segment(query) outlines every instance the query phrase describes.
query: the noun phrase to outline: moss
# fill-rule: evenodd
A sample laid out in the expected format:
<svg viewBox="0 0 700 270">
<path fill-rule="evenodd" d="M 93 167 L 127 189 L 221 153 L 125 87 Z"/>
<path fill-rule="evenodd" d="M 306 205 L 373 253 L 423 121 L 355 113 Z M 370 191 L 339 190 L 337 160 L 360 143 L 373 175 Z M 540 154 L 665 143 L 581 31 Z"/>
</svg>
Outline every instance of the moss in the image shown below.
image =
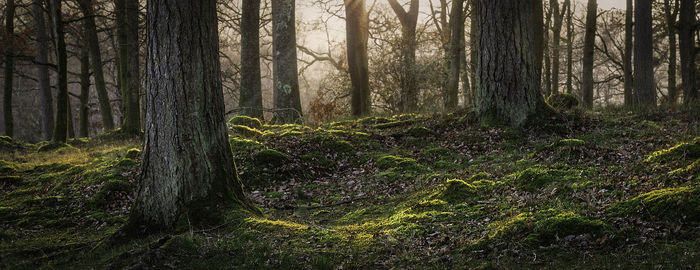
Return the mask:
<svg viewBox="0 0 700 270">
<path fill-rule="evenodd" d="M 490 191 L 494 184 L 492 181 L 484 180 L 480 180 L 472 183 L 468 183 L 459 179 L 451 179 L 446 181 L 445 189 L 439 193 L 435 197 L 451 203 L 455 203 L 473 201 L 482 197 Z"/>
<path fill-rule="evenodd" d="M 67 170 L 73 167 L 71 164 L 59 163 L 51 163 L 49 164 L 41 164 L 34 167 L 33 172 L 41 173 L 54 172 L 58 172 Z"/>
<path fill-rule="evenodd" d="M 302 155 L 302 160 L 306 162 L 311 163 L 315 165 L 319 165 L 323 167 L 331 167 L 335 165 L 336 164 L 333 160 L 328 159 L 324 153 L 319 151 L 313 151 L 313 152 L 306 154 Z"/>
<path fill-rule="evenodd" d="M 554 142 L 547 147 L 555 149 L 570 148 L 581 147 L 585 145 L 585 141 L 578 139 L 564 139 Z"/>
<path fill-rule="evenodd" d="M 245 220 L 252 226 L 256 228 L 271 230 L 287 229 L 290 230 L 305 230 L 309 229 L 309 226 L 304 225 L 297 223 L 287 221 L 266 219 L 267 218 L 250 217 Z"/>
<path fill-rule="evenodd" d="M 56 150 L 64 148 L 73 148 L 73 147 L 65 143 L 49 143 L 38 148 L 37 152 L 47 152 Z"/>
<path fill-rule="evenodd" d="M 385 117 L 371 116 L 373 117 L 369 117 L 358 119 L 357 122 L 364 125 L 374 125 L 387 123 L 393 121 L 390 119 Z"/>
<path fill-rule="evenodd" d="M 103 184 L 99 191 L 90 199 L 92 203 L 97 206 L 102 206 L 106 205 L 113 199 L 115 194 L 120 193 L 131 193 L 132 187 L 128 182 L 119 180 L 110 180 Z"/>
<path fill-rule="evenodd" d="M 485 172 L 481 172 L 473 175 L 469 178 L 469 182 L 474 182 L 480 180 L 485 180 L 489 178 L 489 174 Z"/>
<path fill-rule="evenodd" d="M 248 151 L 254 150 L 261 149 L 265 147 L 264 144 L 254 140 L 236 137 L 231 136 L 230 138 L 229 136 L 229 143 L 231 147 L 234 152 L 239 151 L 250 152 Z"/>
<path fill-rule="evenodd" d="M 421 165 L 417 163 L 415 159 L 399 157 L 391 155 L 387 155 L 379 158 L 376 163 L 379 169 L 386 170 L 392 168 L 398 168 L 402 170 L 419 171 L 425 169 Z"/>
<path fill-rule="evenodd" d="M 85 146 L 89 143 L 89 139 L 85 138 L 72 138 L 68 140 L 67 143 L 72 146 L 76 146 L 80 147 L 81 146 Z"/>
<path fill-rule="evenodd" d="M 239 125 L 248 127 L 254 129 L 259 129 L 262 127 L 262 123 L 259 119 L 243 115 L 239 115 L 233 117 L 227 122 L 232 125 Z"/>
<path fill-rule="evenodd" d="M 259 165 L 269 165 L 278 166 L 286 163 L 288 159 L 287 155 L 276 150 L 270 149 L 264 149 L 255 154 L 254 159 L 255 163 Z"/>
<path fill-rule="evenodd" d="M 141 154 L 141 150 L 140 149 L 132 148 L 126 151 L 125 158 L 132 159 L 137 159 L 139 158 Z"/>
<path fill-rule="evenodd" d="M 263 135 L 264 134 L 260 131 L 256 129 L 241 125 L 232 125 L 231 128 L 234 134 L 243 137 L 251 138 L 254 137 L 259 137 Z"/>
<path fill-rule="evenodd" d="M 32 145 L 22 141 L 14 139 L 8 136 L 0 136 L 0 150 L 5 151 L 15 151 L 31 149 Z"/>
<path fill-rule="evenodd" d="M 28 207 L 34 207 L 38 206 L 45 207 L 54 207 L 59 205 L 63 203 L 65 203 L 65 198 L 62 196 L 47 196 L 45 197 L 35 197 L 27 200 L 23 202 L 24 205 Z"/>
<path fill-rule="evenodd" d="M 538 189 L 546 186 L 554 181 L 563 180 L 567 174 L 565 171 L 553 169 L 545 169 L 537 167 L 531 167 L 526 169 L 507 176 L 513 184 L 517 187 L 527 191 L 534 191 Z"/>
<path fill-rule="evenodd" d="M 664 162 L 673 160 L 686 159 L 692 160 L 695 159 L 700 158 L 700 137 L 695 137 L 692 141 L 680 143 L 670 148 L 657 151 L 653 153 L 647 157 L 646 162 Z"/>
<path fill-rule="evenodd" d="M 0 175 L 7 175 L 12 174 L 16 172 L 18 168 L 16 164 L 15 163 L 3 160 L 0 160 Z"/>
<path fill-rule="evenodd" d="M 435 159 L 440 160 L 450 155 L 451 151 L 447 149 L 440 147 L 433 147 L 427 149 L 423 151 L 423 156 L 428 159 Z"/>
<path fill-rule="evenodd" d="M 171 238 L 164 243 L 160 248 L 169 252 L 179 254 L 193 255 L 198 253 L 199 246 L 194 242 L 192 237 L 188 235 L 177 235 Z"/>
<path fill-rule="evenodd" d="M 558 110 L 570 110 L 579 105 L 578 99 L 573 95 L 565 93 L 554 94 L 550 95 L 547 99 L 547 103 L 554 108 Z"/>
<path fill-rule="evenodd" d="M 350 152 L 354 149 L 353 145 L 346 141 L 338 138 L 332 135 L 326 134 L 318 134 L 313 136 L 310 140 L 310 142 L 317 145 L 327 152 L 342 153 Z"/>
<path fill-rule="evenodd" d="M 138 162 L 132 159 L 128 158 L 124 158 L 117 163 L 117 166 L 122 167 L 136 167 L 140 164 Z"/>
<path fill-rule="evenodd" d="M 410 120 L 398 120 L 396 121 L 395 121 L 384 123 L 374 125 L 373 128 L 380 129 L 387 129 L 391 128 L 402 127 L 407 126 L 413 124 L 414 121 Z"/>
<path fill-rule="evenodd" d="M 300 136 L 304 134 L 303 132 L 294 130 L 288 130 L 290 131 L 285 131 L 279 135 L 281 136 L 279 137 L 288 138 L 292 138 Z"/>
<path fill-rule="evenodd" d="M 6 175 L 4 176 L 0 176 L 0 183 L 2 183 L 14 185 L 20 184 L 22 180 L 19 176 L 13 175 Z"/>
<path fill-rule="evenodd" d="M 414 137 L 424 137 L 429 136 L 433 134 L 433 131 L 424 127 L 413 127 L 409 129 L 408 128 L 407 134 Z"/>
<path fill-rule="evenodd" d="M 678 187 L 676 188 L 671 188 L 654 190 L 637 196 L 631 199 L 622 201 L 612 205 L 606 209 L 607 213 L 612 216 L 640 216 L 648 219 L 657 220 L 671 220 L 669 221 L 683 220 L 687 222 L 700 222 L 700 187 Z"/>
</svg>

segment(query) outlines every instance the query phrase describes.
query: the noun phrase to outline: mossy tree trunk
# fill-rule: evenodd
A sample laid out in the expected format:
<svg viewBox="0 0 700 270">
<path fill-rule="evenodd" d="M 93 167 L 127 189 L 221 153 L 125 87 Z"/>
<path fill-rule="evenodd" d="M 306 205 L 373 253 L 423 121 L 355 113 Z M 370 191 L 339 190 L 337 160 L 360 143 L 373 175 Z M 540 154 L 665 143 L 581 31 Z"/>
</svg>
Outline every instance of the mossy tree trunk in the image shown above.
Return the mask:
<svg viewBox="0 0 700 270">
<path fill-rule="evenodd" d="M 389 4 L 398 18 L 401 24 L 402 39 L 401 50 L 401 62 L 399 83 L 401 90 L 399 107 L 402 112 L 412 112 L 418 110 L 418 91 L 416 73 L 416 49 L 417 45 L 416 36 L 416 31 L 419 8 L 419 0 L 411 0 L 408 12 L 395 0 L 389 0 Z"/>
<path fill-rule="evenodd" d="M 451 9 L 450 20 L 451 35 L 449 47 L 449 68 L 446 91 L 445 108 L 447 111 L 456 109 L 458 104 L 459 80 L 461 59 L 460 59 L 462 44 L 462 37 L 464 36 L 463 5 L 464 0 L 453 0 Z"/>
<path fill-rule="evenodd" d="M 593 108 L 593 95 L 594 89 L 593 73 L 595 40 L 597 12 L 597 0 L 588 0 L 587 11 L 586 16 L 583 55 L 583 62 L 581 79 L 582 81 L 582 87 L 583 105 L 588 108 Z"/>
<path fill-rule="evenodd" d="M 696 23 L 695 2 L 694 0 L 680 0 L 679 31 L 679 44 L 681 63 L 681 69 L 682 85 L 684 98 L 683 100 L 684 104 L 689 104 L 698 100 L 698 96 L 699 96 L 696 78 L 697 66 L 695 61 L 697 52 L 694 31 Z"/>
<path fill-rule="evenodd" d="M 114 122 L 108 93 L 106 87 L 104 76 L 102 59 L 95 21 L 95 16 L 93 4 L 93 0 L 79 0 L 77 1 L 82 12 L 85 17 L 84 19 L 87 29 L 87 42 L 89 47 L 92 73 L 95 82 L 95 86 L 98 98 L 98 102 L 103 123 L 103 127 L 107 130 L 114 130 Z"/>
<path fill-rule="evenodd" d="M 128 134 L 140 134 L 141 130 L 140 107 L 140 99 L 139 94 L 140 90 L 139 71 L 138 21 L 139 9 L 138 0 L 114 0 L 117 29 L 119 73 L 119 85 L 121 89 L 123 114 L 121 130 Z"/>
<path fill-rule="evenodd" d="M 64 37 L 64 33 L 61 9 L 61 0 L 49 0 L 49 10 L 51 14 L 52 26 L 52 30 L 54 35 L 57 64 L 57 80 L 56 117 L 54 133 L 52 140 L 57 143 L 65 143 L 67 139 L 69 124 L 68 98 L 67 79 L 67 60 L 66 45 Z"/>
<path fill-rule="evenodd" d="M 42 130 L 42 138 L 45 140 L 50 140 L 53 133 L 54 125 L 54 117 L 53 98 L 50 84 L 50 80 L 48 66 L 48 43 L 49 41 L 46 28 L 46 24 L 44 14 L 44 1 L 40 0 L 33 0 L 32 5 L 32 12 L 35 30 L 37 51 L 36 62 L 38 86 L 39 88 L 41 117 L 40 121 Z"/>
<path fill-rule="evenodd" d="M 13 123 L 12 100 L 13 88 L 14 66 L 14 59 L 12 46 L 5 52 L 4 87 L 3 112 L 4 114 L 5 134 L 10 137 L 14 136 L 13 131 Z M 14 0 L 8 0 L 6 5 L 5 26 L 5 30 L 11 40 L 14 34 L 14 21 L 15 7 Z"/>
<path fill-rule="evenodd" d="M 624 83 L 624 103 L 626 106 L 630 106 L 634 103 L 633 100 L 633 72 L 632 67 L 633 39 L 633 0 L 626 0 L 625 27 L 625 37 L 623 61 Z"/>
<path fill-rule="evenodd" d="M 302 112 L 298 80 L 297 53 L 296 54 L 295 0 L 274 0 L 272 4 L 273 40 L 273 90 L 275 113 L 276 121 L 285 122 L 294 122 L 298 120 L 302 117 Z"/>
<path fill-rule="evenodd" d="M 478 19 L 479 29 L 476 92 L 474 111 L 484 122 L 498 122 L 520 127 L 532 116 L 545 111 L 547 106 L 544 102 L 540 90 L 540 74 L 537 68 L 535 47 L 536 31 L 533 26 L 534 6 L 528 1 L 501 1 L 479 0 L 478 9 Z"/>
<path fill-rule="evenodd" d="M 346 16 L 346 24 L 348 68 L 350 74 L 352 87 L 351 98 L 351 111 L 354 116 L 358 117 L 369 114 L 371 104 L 369 82 L 368 55 L 369 18 L 366 9 L 365 0 L 344 0 Z"/>
<path fill-rule="evenodd" d="M 633 59 L 634 67 L 634 99 L 635 105 L 656 107 L 656 89 L 654 83 L 653 56 L 653 42 L 652 19 L 652 0 L 635 0 L 635 7 L 634 12 L 635 16 L 634 29 L 634 55 Z"/>
<path fill-rule="evenodd" d="M 261 86 L 260 55 L 259 35 L 260 23 L 260 0 L 248 0 L 242 2 L 241 29 L 241 82 L 239 104 L 241 114 L 262 119 L 263 119 L 263 104 Z"/>
<path fill-rule="evenodd" d="M 248 205 L 241 183 L 237 180 L 231 150 L 227 140 L 227 131 L 224 118 L 224 107 L 219 56 L 216 0 L 187 1 L 167 0 L 156 0 L 148 2 L 147 13 L 147 56 L 146 118 L 146 140 L 138 196 L 133 206 L 126 232 L 138 235 L 172 229 L 181 217 L 196 225 L 209 217 L 202 214 L 233 205 Z"/>
</svg>

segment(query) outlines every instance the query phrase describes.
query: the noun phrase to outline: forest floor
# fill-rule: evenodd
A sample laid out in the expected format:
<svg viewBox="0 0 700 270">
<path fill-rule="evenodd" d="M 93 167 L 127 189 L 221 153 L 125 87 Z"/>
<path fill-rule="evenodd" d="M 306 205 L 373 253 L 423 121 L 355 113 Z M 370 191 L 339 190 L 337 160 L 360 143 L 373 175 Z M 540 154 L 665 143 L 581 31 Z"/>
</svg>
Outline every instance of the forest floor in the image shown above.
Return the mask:
<svg viewBox="0 0 700 270">
<path fill-rule="evenodd" d="M 332 122 L 314 126 L 292 125 L 261 125 L 257 120 L 239 117 L 230 120 L 230 139 L 239 175 L 252 201 L 265 213 L 260 216 L 232 210 L 223 223 L 210 228 L 178 227 L 178 233 L 157 235 L 108 248 L 93 247 L 118 229 L 127 219 L 139 171 L 141 142 L 107 134 L 88 140 L 72 140 L 69 146 L 56 149 L 43 143 L 28 144 L 0 136 L 0 268 L 155 269 L 283 268 L 342 269 L 369 268 L 637 268 L 700 268 L 700 121 L 697 110 L 682 112 L 631 113 L 610 111 L 602 113 L 568 113 L 564 120 L 543 121 L 536 127 L 522 130 L 477 124 L 467 113 L 425 116 L 415 114 Z"/>
</svg>

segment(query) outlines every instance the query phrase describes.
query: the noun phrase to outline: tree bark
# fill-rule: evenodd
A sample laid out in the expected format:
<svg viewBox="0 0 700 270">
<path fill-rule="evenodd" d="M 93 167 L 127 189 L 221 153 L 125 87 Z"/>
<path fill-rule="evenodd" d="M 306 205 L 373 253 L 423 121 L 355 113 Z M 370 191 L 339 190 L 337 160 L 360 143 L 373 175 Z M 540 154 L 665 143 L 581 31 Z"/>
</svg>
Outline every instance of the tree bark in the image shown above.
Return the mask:
<svg viewBox="0 0 700 270">
<path fill-rule="evenodd" d="M 633 90 L 633 70 L 632 65 L 633 43 L 633 0 L 626 0 L 626 8 L 625 31 L 625 40 L 623 60 L 624 62 L 623 70 L 624 74 L 624 103 L 627 107 L 633 105 L 633 97 L 634 99 Z"/>
<path fill-rule="evenodd" d="M 595 38 L 596 29 L 597 7 L 597 0 L 589 0 L 587 7 L 586 26 L 584 40 L 582 76 L 582 83 L 583 105 L 589 108 L 593 108 L 593 94 L 594 90 L 593 73 Z"/>
<path fill-rule="evenodd" d="M 681 61 L 681 71 L 683 92 L 684 98 L 683 100 L 684 104 L 689 104 L 698 100 L 699 93 L 698 92 L 696 77 L 696 65 L 695 61 L 696 51 L 696 47 L 694 31 L 696 23 L 695 2 L 694 0 L 680 0 L 679 33 L 679 45 Z"/>
<path fill-rule="evenodd" d="M 567 5 L 567 64 L 566 87 L 566 94 L 573 94 L 573 44 L 574 32 L 573 27 L 572 8 L 572 4 L 569 0 L 565 1 L 570 4 Z"/>
<path fill-rule="evenodd" d="M 366 9 L 365 0 L 345 0 L 346 23 L 347 47 L 348 66 L 351 79 L 352 88 L 351 99 L 351 111 L 353 116 L 359 117 L 369 114 L 371 109 L 371 104 L 369 82 L 368 57 L 368 49 L 367 45 L 369 33 L 369 18 Z"/>
<path fill-rule="evenodd" d="M 35 59 L 36 60 L 37 76 L 40 98 L 40 105 L 41 117 L 40 122 L 42 130 L 42 139 L 46 140 L 50 140 L 53 133 L 54 123 L 53 98 L 51 90 L 48 66 L 48 40 L 46 27 L 46 23 L 44 17 L 43 0 L 33 0 L 32 8 L 36 39 L 37 39 L 37 55 Z"/>
<path fill-rule="evenodd" d="M 106 89 L 106 85 L 104 77 L 102 59 L 94 16 L 93 0 L 79 0 L 77 1 L 82 12 L 85 17 L 85 21 L 87 28 L 87 39 L 91 57 L 91 67 L 97 93 L 99 106 L 102 119 L 105 130 L 114 130 L 114 122 L 108 93 Z"/>
<path fill-rule="evenodd" d="M 140 106 L 139 88 L 140 88 L 138 59 L 139 61 L 138 30 L 138 23 L 139 11 L 138 0 L 114 0 L 117 29 L 119 73 L 119 85 L 121 89 L 123 114 L 121 130 L 127 134 L 139 135 L 141 131 Z"/>
<path fill-rule="evenodd" d="M 656 92 L 654 82 L 653 59 L 653 50 L 652 13 L 651 0 L 635 0 L 635 22 L 634 31 L 635 35 L 634 40 L 634 94 L 635 105 L 648 106 L 656 106 Z"/>
<path fill-rule="evenodd" d="M 679 0 L 674 0 L 674 5 L 672 6 L 669 0 L 664 0 L 664 11 L 666 19 L 666 28 L 669 46 L 668 56 L 669 60 L 668 67 L 668 104 L 676 104 L 678 97 L 678 91 L 676 79 L 677 67 L 677 52 L 676 48 L 677 44 L 676 39 L 676 22 L 679 6 Z"/>
<path fill-rule="evenodd" d="M 550 0 L 550 7 L 546 14 L 546 18 L 544 26 L 544 31 L 542 32 L 543 44 L 544 70 L 543 69 L 544 78 L 544 82 L 543 93 L 546 98 L 552 93 L 552 84 L 551 76 L 552 78 L 551 67 L 551 61 L 549 32 L 553 15 L 553 10 L 551 7 L 551 3 L 557 0 Z"/>
<path fill-rule="evenodd" d="M 298 80 L 297 56 L 296 51 L 295 0 L 274 0 L 272 4 L 273 30 L 273 77 L 274 89 L 273 94 L 274 98 L 275 116 L 276 121 L 288 123 L 298 121 L 302 116 L 302 112 Z"/>
<path fill-rule="evenodd" d="M 478 30 L 478 0 L 471 0 L 471 10 L 472 8 L 470 19 L 470 77 L 470 81 L 472 82 L 471 89 L 472 105 L 476 101 L 474 100 L 476 91 L 477 91 L 476 86 L 477 66 L 478 50 L 477 46 L 478 42 L 478 36 L 477 38 Z"/>
<path fill-rule="evenodd" d="M 569 1 L 565 1 L 560 12 L 559 7 L 558 0 L 554 0 L 552 6 L 552 11 L 554 18 L 553 31 L 552 60 L 552 93 L 555 94 L 559 93 L 559 84 L 560 62 L 559 60 L 561 44 L 561 31 L 563 23 L 563 19 L 566 11 L 570 3 Z"/>
<path fill-rule="evenodd" d="M 457 109 L 458 101 L 460 66 L 460 53 L 462 37 L 464 36 L 464 22 L 462 18 L 463 16 L 463 0 L 453 0 L 452 5 L 450 19 L 451 35 L 449 51 L 450 53 L 450 57 L 448 79 L 445 103 L 445 109 L 450 110 Z"/>
<path fill-rule="evenodd" d="M 242 2 L 241 33 L 241 84 L 239 102 L 239 106 L 241 110 L 241 114 L 263 119 L 263 104 L 261 86 L 259 31 L 260 27 L 260 0 L 249 0 Z"/>
<path fill-rule="evenodd" d="M 83 39 L 82 41 L 82 45 L 80 49 L 80 90 L 81 88 L 80 96 L 79 119 L 79 137 L 85 138 L 89 137 L 89 110 L 88 103 L 89 99 L 90 79 L 90 73 L 89 50 Z M 87 32 L 84 28 L 84 33 Z"/>
<path fill-rule="evenodd" d="M 57 59 L 57 81 L 56 116 L 55 127 L 53 137 L 53 141 L 57 143 L 66 143 L 68 132 L 68 119 L 69 115 L 68 108 L 67 69 L 67 61 L 66 46 L 65 42 L 61 9 L 61 0 L 49 0 L 49 10 L 51 14 L 52 25 L 55 42 L 55 46 Z"/>
<path fill-rule="evenodd" d="M 543 113 L 547 107 L 542 98 L 540 91 L 540 74 L 537 69 L 535 43 L 537 27 L 533 26 L 534 7 L 529 1 L 503 1 L 479 0 L 478 13 L 479 36 L 478 43 L 479 55 L 477 63 L 477 88 L 474 111 L 484 123 L 494 121 L 509 124 L 513 126 L 522 126 L 532 116 Z"/>
<path fill-rule="evenodd" d="M 465 16 L 463 16 L 463 32 L 460 38 L 460 63 L 461 69 L 460 74 L 461 78 L 462 90 L 463 99 L 464 101 L 462 105 L 465 108 L 471 108 L 473 98 L 471 93 L 470 74 L 472 68 L 468 69 L 467 55 L 466 38 L 467 34 L 465 25 L 466 23 Z M 464 8 L 469 8 L 469 4 Z M 466 11 L 462 13 L 465 15 Z"/>
<path fill-rule="evenodd" d="M 544 11 L 543 4 L 542 0 L 532 0 L 532 4 L 534 8 L 533 12 L 534 12 L 531 18 L 533 20 L 532 25 L 534 28 L 534 40 L 535 60 L 536 68 L 539 74 L 543 74 L 542 70 L 544 61 L 544 34 L 543 30 L 544 26 L 543 20 L 544 16 Z"/>
<path fill-rule="evenodd" d="M 147 37 L 146 138 L 140 185 L 137 198 L 132 208 L 126 232 L 137 235 L 170 230 L 181 220 L 186 220 L 197 226 L 204 225 L 207 219 L 216 218 L 223 206 L 249 205 L 237 178 L 226 131 L 219 53 L 216 0 L 187 1 L 167 0 L 155 0 L 148 3 L 147 12 Z"/>
<path fill-rule="evenodd" d="M 402 112 L 412 112 L 418 109 L 418 93 L 416 73 L 416 49 L 417 45 L 416 36 L 416 29 L 419 10 L 419 0 L 411 0 L 408 12 L 395 0 L 389 0 L 389 4 L 398 18 L 402 26 L 401 58 L 403 63 L 401 67 L 400 83 L 401 89 L 400 108 Z"/>
<path fill-rule="evenodd" d="M 14 126 L 12 106 L 13 83 L 14 69 L 14 50 L 11 45 L 7 50 L 5 54 L 4 85 L 3 114 L 4 113 L 5 134 L 10 137 L 14 136 Z M 6 16 L 5 31 L 7 32 L 9 40 L 14 38 L 14 23 L 15 7 L 14 0 L 8 0 L 6 7 Z"/>
</svg>

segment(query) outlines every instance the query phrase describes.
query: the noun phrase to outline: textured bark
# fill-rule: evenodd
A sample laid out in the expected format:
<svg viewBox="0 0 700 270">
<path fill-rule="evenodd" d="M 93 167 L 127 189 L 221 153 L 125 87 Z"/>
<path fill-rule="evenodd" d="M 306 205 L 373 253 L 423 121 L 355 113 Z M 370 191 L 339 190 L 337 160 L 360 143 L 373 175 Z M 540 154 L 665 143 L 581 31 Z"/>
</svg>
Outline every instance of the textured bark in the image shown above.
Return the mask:
<svg viewBox="0 0 700 270">
<path fill-rule="evenodd" d="M 479 36 L 478 43 L 479 55 L 477 63 L 477 82 L 474 111 L 482 121 L 495 121 L 509 124 L 515 126 L 522 126 L 531 116 L 543 112 L 546 107 L 540 92 L 539 72 L 537 69 L 535 47 L 536 31 L 533 26 L 534 6 L 527 1 L 503 1 L 479 0 L 478 12 Z"/>
<path fill-rule="evenodd" d="M 543 30 L 544 26 L 543 19 L 544 17 L 543 0 L 531 0 L 534 9 L 532 18 L 532 25 L 534 29 L 534 40 L 535 60 L 536 68 L 539 74 L 543 74 L 542 70 L 543 66 L 544 58 L 544 34 Z"/>
<path fill-rule="evenodd" d="M 368 50 L 367 46 L 369 33 L 369 18 L 366 9 L 365 0 L 345 0 L 346 23 L 348 68 L 350 74 L 352 87 L 351 98 L 351 111 L 353 115 L 357 117 L 369 114 L 371 109 L 368 62 Z"/>
<path fill-rule="evenodd" d="M 573 94 L 573 44 L 574 32 L 573 28 L 572 5 L 570 0 L 566 0 L 567 4 L 568 2 L 567 9 L 567 59 L 566 92 L 568 94 Z"/>
<path fill-rule="evenodd" d="M 138 58 L 139 60 L 138 33 L 138 0 L 114 0 L 117 29 L 119 72 L 119 85 L 121 89 L 122 99 L 123 114 L 121 130 L 125 133 L 130 134 L 140 134 L 141 130 L 139 87 L 140 89 Z"/>
<path fill-rule="evenodd" d="M 241 84 L 239 102 L 239 106 L 241 110 L 241 114 L 263 119 L 263 104 L 261 86 L 259 31 L 260 27 L 260 0 L 248 0 L 242 2 L 241 33 Z"/>
<path fill-rule="evenodd" d="M 172 229 L 181 217 L 200 225 L 212 216 L 202 216 L 210 211 L 234 204 L 247 204 L 240 182 L 237 180 L 230 147 L 227 140 L 219 58 L 216 0 L 187 1 L 167 0 L 155 0 L 148 3 L 147 12 L 146 120 L 146 139 L 140 184 L 137 198 L 132 208 L 126 231 L 133 234 L 144 234 Z"/>
<path fill-rule="evenodd" d="M 546 98 L 551 94 L 552 90 L 551 79 L 552 75 L 551 70 L 551 61 L 549 32 L 551 27 L 551 23 L 553 10 L 550 5 L 550 9 L 546 12 L 546 18 L 544 26 L 544 30 L 542 35 L 543 41 L 543 56 L 544 60 L 543 79 L 543 93 Z M 554 2 L 557 0 L 551 0 L 550 3 Z"/>
<path fill-rule="evenodd" d="M 696 78 L 697 74 L 695 59 L 696 53 L 696 44 L 694 38 L 694 27 L 696 23 L 695 12 L 695 0 L 680 0 L 679 33 L 679 44 L 681 63 L 681 70 L 683 93 L 684 97 L 683 101 L 685 105 L 697 101 L 699 96 Z"/>
<path fill-rule="evenodd" d="M 106 85 L 104 77 L 102 59 L 94 16 L 93 4 L 92 0 L 77 0 L 79 6 L 85 18 L 84 20 L 87 28 L 87 40 L 90 52 L 91 68 L 97 93 L 99 106 L 104 128 L 107 130 L 114 130 L 114 122 L 108 93 L 106 89 Z"/>
<path fill-rule="evenodd" d="M 462 92 L 464 102 L 462 106 L 465 108 L 471 108 L 473 98 L 472 95 L 470 80 L 470 76 L 471 68 L 467 69 L 468 65 L 467 58 L 466 35 L 466 28 L 464 25 L 466 22 L 463 17 L 463 33 L 460 37 L 460 63 L 461 69 L 460 73 L 462 88 L 463 94 Z M 463 11 L 463 16 L 465 13 Z"/>
<path fill-rule="evenodd" d="M 472 105 L 476 101 L 474 100 L 476 91 L 477 91 L 476 86 L 477 66 L 478 50 L 477 46 L 478 42 L 478 24 L 478 0 L 471 0 L 471 10 L 472 8 L 470 19 L 470 34 L 469 32 L 470 40 L 470 81 L 472 82 L 471 89 Z"/>
<path fill-rule="evenodd" d="M 33 0 L 32 7 L 33 17 L 37 42 L 37 55 L 35 59 L 37 71 L 37 77 L 40 99 L 40 108 L 41 114 L 40 123 L 42 131 L 42 138 L 45 140 L 50 140 L 53 133 L 54 124 L 53 97 L 51 91 L 50 80 L 48 68 L 48 39 L 45 19 L 44 17 L 43 0 Z"/>
<path fill-rule="evenodd" d="M 634 69 L 634 101 L 635 105 L 648 106 L 656 106 L 656 92 L 654 82 L 653 59 L 653 48 L 652 13 L 651 0 L 635 0 L 634 47 L 634 55 L 633 59 Z"/>
<path fill-rule="evenodd" d="M 558 1 L 552 1 L 552 12 L 554 17 L 552 30 L 553 32 L 552 57 L 552 79 L 551 83 L 552 87 L 552 93 L 554 94 L 559 93 L 559 83 L 560 63 L 559 59 L 560 55 L 561 43 L 561 31 L 563 23 L 564 16 L 570 2 L 569 1 L 565 1 L 560 12 Z"/>
<path fill-rule="evenodd" d="M 676 48 L 677 44 L 676 39 L 676 21 L 678 13 L 679 1 L 675 0 L 672 7 L 670 0 L 664 0 L 664 11 L 666 19 L 666 32 L 668 39 L 668 56 L 669 60 L 668 67 L 668 103 L 675 104 L 678 98 L 678 92 L 676 76 L 677 70 L 677 52 Z"/>
<path fill-rule="evenodd" d="M 57 60 L 57 79 L 56 116 L 55 127 L 52 141 L 59 143 L 65 143 L 68 135 L 68 119 L 69 115 L 68 108 L 67 69 L 67 58 L 61 10 L 61 0 L 48 0 L 49 4 L 49 10 L 51 14 L 52 25 L 52 29 L 55 41 L 55 45 Z"/>
<path fill-rule="evenodd" d="M 623 68 L 624 76 L 624 103 L 626 106 L 630 106 L 634 103 L 633 100 L 633 71 L 632 67 L 633 41 L 633 0 L 627 0 L 626 3 L 625 35 L 625 40 L 623 60 L 624 64 Z"/>
<path fill-rule="evenodd" d="M 464 29 L 463 14 L 463 0 L 453 0 L 452 5 L 450 19 L 451 35 L 449 51 L 450 55 L 448 79 L 445 103 L 445 108 L 448 110 L 453 110 L 457 107 L 458 103 L 460 64 L 460 57 L 461 41 L 464 34 L 463 27 Z"/>
<path fill-rule="evenodd" d="M 5 134 L 10 137 L 14 136 L 13 131 L 13 121 L 12 102 L 13 86 L 14 64 L 13 50 L 11 46 L 6 52 L 5 56 L 4 83 L 4 91 L 3 107 L 5 130 Z M 8 34 L 10 39 L 14 37 L 14 21 L 15 7 L 14 0 L 8 0 L 6 7 L 6 13 L 5 17 L 6 21 L 5 26 L 5 30 Z"/>
<path fill-rule="evenodd" d="M 388 0 L 391 7 L 402 25 L 402 34 L 401 55 L 402 63 L 399 82 L 401 89 L 400 106 L 401 112 L 412 112 L 418 109 L 418 93 L 416 73 L 416 49 L 417 45 L 416 36 L 416 29 L 419 10 L 419 0 L 411 0 L 408 12 L 395 0 Z"/>
<path fill-rule="evenodd" d="M 274 89 L 273 94 L 274 98 L 275 116 L 276 121 L 285 122 L 294 122 L 302 117 L 300 96 L 298 80 L 297 55 L 296 51 L 295 0 L 276 0 L 272 2 L 273 36 L 273 77 Z"/>
<path fill-rule="evenodd" d="M 89 136 L 89 109 L 88 105 L 89 97 L 90 82 L 89 55 L 89 50 L 87 46 L 86 47 L 83 41 L 83 46 L 81 46 L 80 51 L 80 90 L 81 88 L 80 95 L 79 120 L 79 137 L 85 138 Z"/>
<path fill-rule="evenodd" d="M 585 33 L 584 40 L 583 59 L 582 76 L 581 74 L 582 82 L 582 87 L 583 105 L 589 108 L 593 108 L 593 93 L 594 89 L 593 75 L 594 51 L 596 27 L 597 9 L 597 0 L 588 0 Z"/>
</svg>

